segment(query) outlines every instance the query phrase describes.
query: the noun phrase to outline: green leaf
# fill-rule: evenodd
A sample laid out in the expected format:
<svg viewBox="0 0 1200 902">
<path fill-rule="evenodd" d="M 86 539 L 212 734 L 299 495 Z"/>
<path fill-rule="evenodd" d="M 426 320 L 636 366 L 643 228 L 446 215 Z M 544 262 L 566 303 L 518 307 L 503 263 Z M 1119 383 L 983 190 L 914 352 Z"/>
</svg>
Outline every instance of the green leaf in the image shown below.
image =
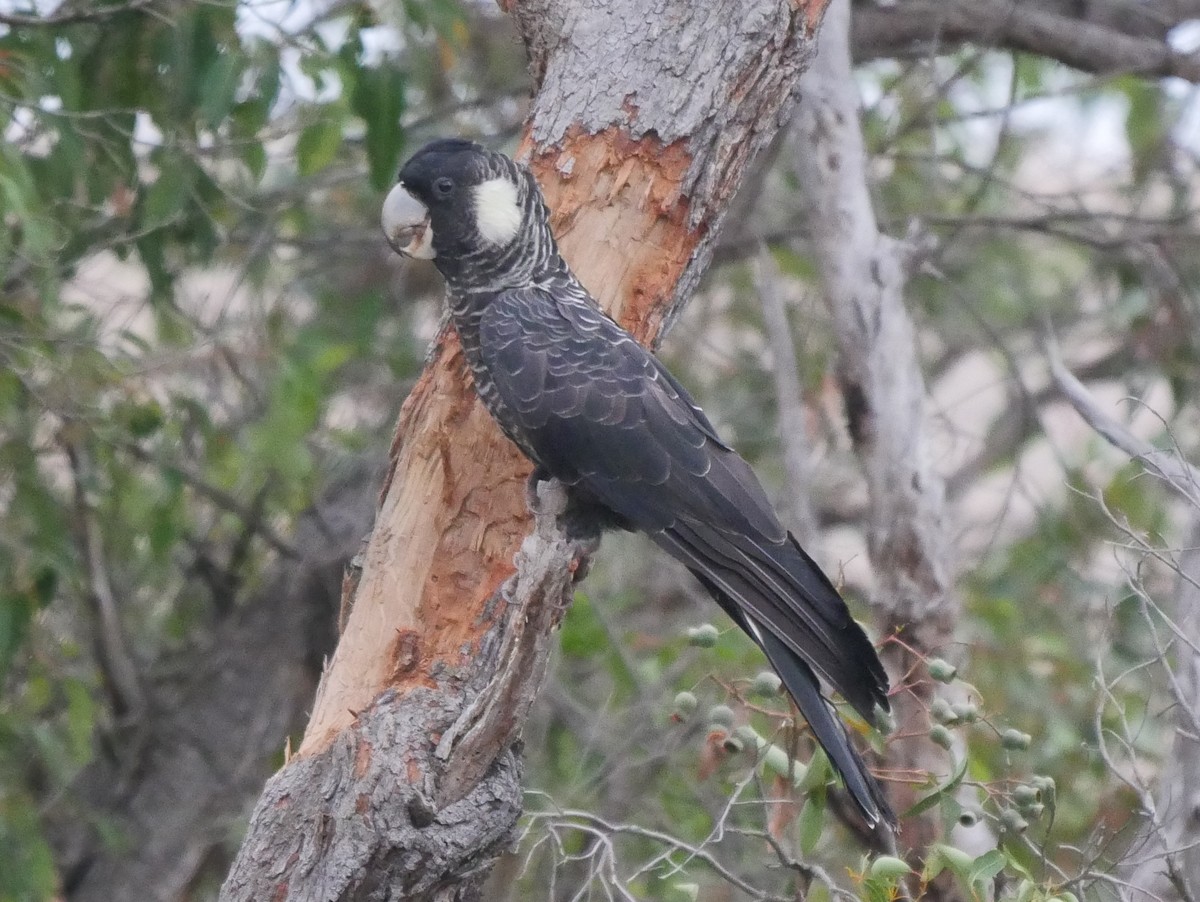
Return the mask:
<svg viewBox="0 0 1200 902">
<path fill-rule="evenodd" d="M 969 875 L 973 860 L 969 854 L 958 848 L 941 844 L 933 844 L 929 849 L 922 874 L 922 879 L 927 882 L 935 878 L 944 870 L 948 869 L 961 880 L 966 882 Z"/>
<path fill-rule="evenodd" d="M 218 126 L 233 106 L 242 71 L 241 57 L 229 50 L 225 50 L 217 56 L 204 75 L 200 87 L 201 100 L 198 112 L 200 119 L 212 127 Z"/>
<path fill-rule="evenodd" d="M 37 607 L 33 595 L 27 591 L 6 592 L 0 599 L 0 678 L 6 674 L 17 651 L 24 639 L 31 619 Z"/>
<path fill-rule="evenodd" d="M 998 849 L 992 849 L 975 860 L 968 875 L 968 882 L 973 886 L 978 882 L 992 879 L 1003 870 L 1006 863 L 1006 857 L 1003 852 Z"/>
<path fill-rule="evenodd" d="M 386 189 L 395 178 L 398 160 L 404 141 L 400 120 L 405 108 L 404 97 L 405 80 L 403 74 L 391 65 L 386 63 L 378 67 L 361 70 L 351 96 L 351 107 L 366 123 L 366 147 L 371 185 L 378 190 Z"/>
<path fill-rule="evenodd" d="M 172 159 L 164 159 L 160 165 L 160 174 L 147 193 L 143 209 L 143 223 L 145 228 L 156 228 L 169 224 L 177 219 L 183 211 L 188 199 L 188 167 Z"/>
<path fill-rule="evenodd" d="M 805 793 L 816 792 L 823 792 L 825 787 L 833 778 L 833 772 L 824 750 L 818 747 L 814 751 L 808 762 L 804 780 L 799 786 L 800 791 Z"/>
<path fill-rule="evenodd" d="M 41 834 L 35 806 L 21 797 L 13 798 L 0 796 L 0 856 L 7 867 L 0 868 L 0 900 L 40 900 L 53 898 L 57 881 L 53 857 Z"/>
<path fill-rule="evenodd" d="M 86 685 L 78 679 L 68 679 L 63 686 L 68 702 L 66 723 L 67 727 L 68 749 L 72 758 L 79 763 L 86 762 L 91 752 L 91 740 L 93 732 L 95 712 L 95 702 Z"/>
<path fill-rule="evenodd" d="M 255 182 L 260 182 L 266 170 L 267 160 L 266 152 L 260 143 L 246 143 L 242 151 L 242 158 Z"/>
<path fill-rule="evenodd" d="M 296 151 L 299 171 L 302 176 L 310 176 L 327 167 L 334 159 L 343 139 L 340 118 L 328 115 L 304 129 L 298 140 Z"/>
<path fill-rule="evenodd" d="M 825 805 L 825 796 L 822 792 L 810 794 L 805 802 L 798 819 L 800 846 L 805 855 L 811 855 L 820 839 L 823 831 L 826 810 Z"/>
</svg>

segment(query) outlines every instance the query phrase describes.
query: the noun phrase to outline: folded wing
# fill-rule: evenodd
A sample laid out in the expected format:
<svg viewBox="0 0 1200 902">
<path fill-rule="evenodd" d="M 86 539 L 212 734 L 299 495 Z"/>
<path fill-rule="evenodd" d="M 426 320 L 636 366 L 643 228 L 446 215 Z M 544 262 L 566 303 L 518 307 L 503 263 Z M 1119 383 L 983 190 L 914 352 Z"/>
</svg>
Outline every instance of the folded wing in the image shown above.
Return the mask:
<svg viewBox="0 0 1200 902">
<path fill-rule="evenodd" d="M 506 430 L 535 455 L 537 463 L 580 495 L 609 509 L 626 527 L 642 531 L 691 570 L 729 614 L 764 650 L 868 821 L 894 820 L 877 784 L 866 771 L 820 691 L 814 670 L 870 722 L 876 706 L 887 709 L 887 679 L 875 650 L 828 579 L 779 522 L 750 466 L 720 440 L 708 419 L 659 361 L 589 302 L 536 288 L 506 291 L 489 304 L 479 324 L 483 360 L 505 409 Z"/>
</svg>

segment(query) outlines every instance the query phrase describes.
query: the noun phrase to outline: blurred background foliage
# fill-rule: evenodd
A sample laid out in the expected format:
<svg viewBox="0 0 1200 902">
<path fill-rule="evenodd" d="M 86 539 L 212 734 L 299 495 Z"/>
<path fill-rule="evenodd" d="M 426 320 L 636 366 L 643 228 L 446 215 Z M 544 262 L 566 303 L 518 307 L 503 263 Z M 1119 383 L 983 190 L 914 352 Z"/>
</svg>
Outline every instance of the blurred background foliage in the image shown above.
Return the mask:
<svg viewBox="0 0 1200 902">
<path fill-rule="evenodd" d="M 392 424 L 439 319 L 439 283 L 429 267 L 400 265 L 386 253 L 377 228 L 379 201 L 404 155 L 432 136 L 456 134 L 512 149 L 531 88 L 519 39 L 494 6 L 438 0 L 383 2 L 113 2 L 0 6 L 0 97 L 6 125 L 0 161 L 0 701 L 0 900 L 67 899 L 85 867 L 55 837 L 63 819 L 86 823 L 95 836 L 92 857 L 129 852 L 111 811 L 90 809 L 73 789 L 99 759 L 136 760 L 139 736 L 210 648 L 218 628 L 299 552 L 290 539 L 297 517 L 356 460 L 383 458 Z M 949 823 L 987 816 L 1001 833 L 1015 792 L 1041 774 L 1056 782 L 1006 847 L 1010 865 L 1049 887 L 1121 858 L 1139 822 L 1123 769 L 1155 774 L 1170 738 L 1140 598 L 1171 598 L 1171 569 L 1137 547 L 1177 548 L 1189 513 L 1080 426 L 1050 389 L 1041 342 L 1053 331 L 1073 369 L 1107 399 L 1134 398 L 1126 411 L 1139 433 L 1199 457 L 1196 185 L 1200 109 L 1191 86 L 1127 76 L 1092 77 L 1030 54 L 973 48 L 862 65 L 858 72 L 878 215 L 896 235 L 915 225 L 934 240 L 910 288 L 958 543 L 964 610 L 954 648 L 966 713 L 944 717 L 966 785 L 978 786 L 978 813 L 929 784 Z M 611 537 L 564 624 L 554 673 L 527 733 L 529 830 L 507 867 L 509 898 L 571 898 L 615 860 L 642 899 L 737 899 L 703 862 L 645 832 L 618 832 L 607 847 L 582 813 L 712 846 L 714 856 L 785 895 L 804 878 L 787 859 L 822 861 L 838 881 L 875 893 L 846 842 L 823 781 L 753 648 L 717 616 L 685 574 L 633 538 Z M 802 379 L 819 558 L 840 580 L 864 620 L 871 583 L 862 535 L 865 495 L 835 393 L 833 340 L 805 241 L 804 215 L 784 152 L 773 151 L 730 225 L 711 271 L 662 353 L 787 506 L 771 342 L 759 306 L 763 255 L 779 275 Z M 188 898 L 211 897 L 253 798 L 211 846 Z M 754 767 L 755 736 L 810 763 L 796 795 L 784 773 Z M 1096 754 L 1097 730 L 1111 728 L 1130 740 L 1115 763 Z M 1096 686 L 1099 665 L 1122 678 L 1106 696 Z M 1001 740 L 1006 729 L 1033 736 L 1027 751 Z"/>
</svg>

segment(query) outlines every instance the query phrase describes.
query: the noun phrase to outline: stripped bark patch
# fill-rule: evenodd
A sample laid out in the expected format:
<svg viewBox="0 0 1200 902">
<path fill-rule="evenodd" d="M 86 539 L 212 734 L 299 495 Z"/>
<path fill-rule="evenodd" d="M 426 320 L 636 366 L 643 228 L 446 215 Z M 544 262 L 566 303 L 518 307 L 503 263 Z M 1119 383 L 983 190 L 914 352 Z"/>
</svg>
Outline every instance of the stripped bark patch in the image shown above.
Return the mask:
<svg viewBox="0 0 1200 902">
<path fill-rule="evenodd" d="M 691 204 L 683 189 L 693 159 L 683 139 L 664 143 L 653 131 L 636 138 L 623 126 L 612 126 L 594 134 L 572 127 L 558 145 L 535 151 L 526 146 L 522 149 L 542 187 L 552 212 L 552 224 L 565 258 L 600 303 L 641 341 L 647 343 L 657 336 L 664 312 L 681 275 L 707 230 L 688 228 Z M 576 214 L 585 208 L 589 214 L 585 223 Z M 569 178 L 560 174 L 568 168 Z"/>
<path fill-rule="evenodd" d="M 830 0 L 793 0 L 794 9 L 803 10 L 806 27 L 809 34 L 815 33 L 823 18 Z"/>
<path fill-rule="evenodd" d="M 367 772 L 370 766 L 372 758 L 372 748 L 370 743 L 365 739 L 358 736 L 357 746 L 355 751 L 354 770 L 353 772 L 355 779 L 361 779 Z"/>
<path fill-rule="evenodd" d="M 404 679 L 416 666 L 420 658 L 421 636 L 417 631 L 410 629 L 397 630 L 389 654 L 392 682 L 398 682 Z"/>
</svg>

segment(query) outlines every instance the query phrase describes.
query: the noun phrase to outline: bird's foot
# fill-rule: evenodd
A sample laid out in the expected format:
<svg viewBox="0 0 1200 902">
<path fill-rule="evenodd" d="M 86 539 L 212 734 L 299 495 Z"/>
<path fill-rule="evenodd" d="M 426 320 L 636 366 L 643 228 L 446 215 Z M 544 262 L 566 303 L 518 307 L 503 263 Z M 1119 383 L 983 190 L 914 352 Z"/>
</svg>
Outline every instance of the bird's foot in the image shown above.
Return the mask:
<svg viewBox="0 0 1200 902">
<path fill-rule="evenodd" d="M 553 478 L 543 467 L 535 467 L 527 479 L 525 490 L 527 506 L 531 512 L 537 513 L 542 505 L 538 490 L 539 483 L 546 482 Z"/>
<path fill-rule="evenodd" d="M 574 582 L 581 582 L 590 571 L 591 558 L 599 548 L 604 524 L 595 505 L 584 503 L 573 497 L 561 483 L 549 484 L 554 478 L 541 468 L 536 468 L 530 476 L 526 485 L 527 504 L 539 522 L 539 530 L 549 525 L 548 516 L 553 517 L 553 527 L 562 532 L 571 543 L 573 554 L 570 570 Z"/>
</svg>

